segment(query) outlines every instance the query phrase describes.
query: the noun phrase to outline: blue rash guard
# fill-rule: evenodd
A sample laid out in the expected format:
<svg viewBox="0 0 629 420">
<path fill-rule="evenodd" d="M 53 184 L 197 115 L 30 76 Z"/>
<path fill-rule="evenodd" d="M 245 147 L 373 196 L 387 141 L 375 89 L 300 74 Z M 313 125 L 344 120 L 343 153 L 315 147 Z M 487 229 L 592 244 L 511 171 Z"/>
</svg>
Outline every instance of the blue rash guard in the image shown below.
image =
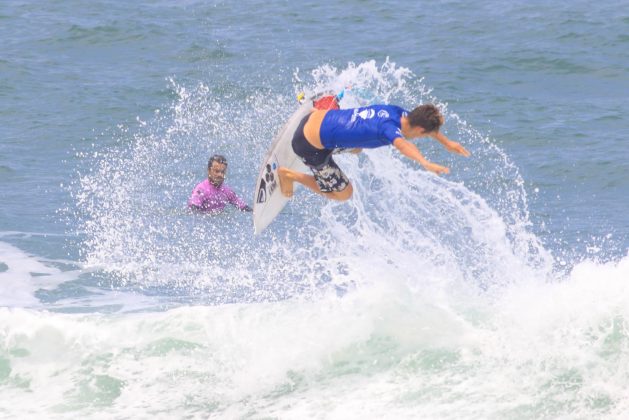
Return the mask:
<svg viewBox="0 0 629 420">
<path fill-rule="evenodd" d="M 320 137 L 322 144 L 326 149 L 345 148 L 374 148 L 391 145 L 396 138 L 400 137 L 404 138 L 401 132 L 401 126 L 400 117 L 408 115 L 407 111 L 399 107 L 391 105 L 374 105 L 360 108 L 328 111 L 323 120 L 320 129 Z"/>
</svg>

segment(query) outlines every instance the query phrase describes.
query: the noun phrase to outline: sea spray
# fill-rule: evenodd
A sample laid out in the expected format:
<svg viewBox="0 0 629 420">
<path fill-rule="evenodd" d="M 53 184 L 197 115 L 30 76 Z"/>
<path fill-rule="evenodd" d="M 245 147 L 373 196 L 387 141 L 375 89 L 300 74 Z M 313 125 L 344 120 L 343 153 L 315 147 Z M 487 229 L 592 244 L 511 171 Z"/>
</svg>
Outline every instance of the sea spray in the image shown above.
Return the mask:
<svg viewBox="0 0 629 420">
<path fill-rule="evenodd" d="M 207 86 L 185 87 L 171 80 L 176 100 L 135 132 L 123 131 L 116 147 L 104 152 L 94 152 L 91 172 L 81 174 L 75 195 L 83 218 L 81 228 L 86 234 L 83 256 L 88 264 L 114 273 L 119 278 L 145 288 L 159 285 L 217 296 L 216 302 L 279 299 L 312 292 L 331 280 L 337 286 L 360 284 L 361 276 L 347 261 L 364 258 L 388 267 L 409 264 L 423 268 L 421 278 L 440 273 L 448 282 L 457 279 L 484 290 L 494 285 L 512 282 L 509 266 L 533 271 L 548 268 L 546 252 L 529 232 L 526 195 L 517 169 L 504 153 L 431 95 L 431 91 L 411 71 L 388 61 L 379 67 L 372 61 L 339 69 L 326 65 L 314 70 L 305 83 L 295 73 L 297 88 L 312 92 L 346 90 L 342 107 L 365 105 L 365 92 L 384 102 L 395 103 L 410 108 L 427 101 L 437 103 L 446 114 L 448 135 L 464 144 L 474 153 L 471 159 L 439 155 L 439 146 L 420 139 L 420 146 L 432 160 L 445 161 L 452 169 L 452 175 L 438 179 L 388 148 L 368 151 L 359 156 L 338 156 L 339 163 L 354 182 L 356 193 L 352 202 L 340 204 L 327 202 L 304 190 L 298 191 L 286 214 L 276 220 L 268 234 L 253 238 L 247 215 L 232 213 L 211 217 L 188 214 L 184 205 L 189 191 L 202 176 L 207 155 L 218 150 L 228 156 L 230 173 L 241 196 L 252 197 L 249 168 L 254 168 L 281 122 L 297 105 L 291 94 L 254 92 L 236 99 L 231 94 L 218 95 Z M 414 280 L 416 274 L 402 267 L 401 275 Z"/>
</svg>

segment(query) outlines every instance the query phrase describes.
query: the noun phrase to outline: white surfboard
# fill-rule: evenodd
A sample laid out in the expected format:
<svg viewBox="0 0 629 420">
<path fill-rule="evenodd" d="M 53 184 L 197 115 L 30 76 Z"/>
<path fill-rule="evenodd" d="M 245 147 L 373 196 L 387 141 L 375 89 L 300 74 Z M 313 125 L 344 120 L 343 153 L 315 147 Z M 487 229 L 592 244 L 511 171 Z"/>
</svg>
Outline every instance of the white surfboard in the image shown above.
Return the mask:
<svg viewBox="0 0 629 420">
<path fill-rule="evenodd" d="M 257 179 L 253 204 L 253 217 L 255 233 L 259 234 L 273 221 L 289 201 L 281 192 L 277 171 L 280 166 L 307 173 L 310 171 L 292 149 L 292 138 L 300 122 L 313 108 L 312 100 L 307 99 L 293 114 L 279 131 L 274 140 L 264 159 Z M 300 184 L 294 182 L 294 189 Z"/>
</svg>

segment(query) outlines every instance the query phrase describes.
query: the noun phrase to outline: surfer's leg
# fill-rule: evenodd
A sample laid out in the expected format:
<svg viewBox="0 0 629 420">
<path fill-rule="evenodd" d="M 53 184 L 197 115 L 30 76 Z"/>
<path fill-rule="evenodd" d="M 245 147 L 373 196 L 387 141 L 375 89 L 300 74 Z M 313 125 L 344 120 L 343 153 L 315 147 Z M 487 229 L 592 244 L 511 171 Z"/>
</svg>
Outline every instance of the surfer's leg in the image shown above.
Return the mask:
<svg viewBox="0 0 629 420">
<path fill-rule="evenodd" d="M 329 198 L 339 201 L 346 201 L 350 199 L 352 197 L 353 193 L 353 188 L 350 182 L 348 182 L 347 186 L 341 191 L 337 191 L 325 193 L 323 193 L 323 195 Z"/>
<path fill-rule="evenodd" d="M 324 164 L 316 167 L 310 167 L 313 173 L 315 182 L 324 197 L 344 202 L 352 197 L 353 191 L 352 185 L 347 177 L 336 163 L 333 158 L 330 150 L 330 154 L 328 155 Z"/>
<path fill-rule="evenodd" d="M 280 182 L 280 187 L 283 194 L 288 197 L 291 197 L 293 193 L 293 183 L 297 182 L 305 186 L 314 192 L 319 194 L 329 199 L 332 199 L 340 201 L 345 201 L 352 197 L 353 191 L 351 183 L 347 179 L 344 184 L 344 188 L 340 191 L 331 190 L 327 191 L 323 191 L 315 176 L 306 174 L 286 168 L 282 167 L 278 168 Z"/>
<path fill-rule="evenodd" d="M 311 189 L 312 189 L 316 192 L 321 192 L 314 189 L 318 189 L 315 181 L 313 176 L 310 176 L 303 173 L 286 168 L 280 167 L 278 171 L 279 178 L 281 191 L 284 196 L 288 197 L 292 197 L 294 188 L 293 184 L 295 181 L 300 183 Z"/>
</svg>

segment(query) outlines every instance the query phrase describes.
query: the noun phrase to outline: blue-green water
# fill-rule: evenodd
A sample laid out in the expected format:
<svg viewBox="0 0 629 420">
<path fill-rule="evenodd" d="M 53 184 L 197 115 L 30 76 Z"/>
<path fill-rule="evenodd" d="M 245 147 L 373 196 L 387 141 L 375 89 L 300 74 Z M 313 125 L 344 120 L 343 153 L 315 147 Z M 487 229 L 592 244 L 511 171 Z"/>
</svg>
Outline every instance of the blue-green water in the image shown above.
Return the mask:
<svg viewBox="0 0 629 420">
<path fill-rule="evenodd" d="M 625 389 L 629 386 L 629 118 L 629 7 L 626 1 L 583 2 L 550 5 L 545 2 L 426 3 L 353 1 L 343 2 L 231 2 L 7 1 L 0 4 L 0 390 L 0 417 L 13 418 L 209 418 L 622 418 L 629 410 Z M 249 214 L 230 212 L 211 218 L 186 213 L 185 202 L 212 152 L 224 153 L 230 161 L 227 182 L 250 203 L 261 156 L 286 117 L 296 108 L 296 92 L 351 87 L 343 106 L 379 100 L 411 108 L 421 102 L 437 102 L 446 112 L 445 133 L 473 151 L 469 159 L 446 154 L 434 141 L 416 142 L 429 159 L 450 166 L 451 174 L 438 179 L 386 148 L 338 159 L 356 187 L 351 203 L 329 203 L 303 190 L 263 235 L 255 236 Z"/>
</svg>

